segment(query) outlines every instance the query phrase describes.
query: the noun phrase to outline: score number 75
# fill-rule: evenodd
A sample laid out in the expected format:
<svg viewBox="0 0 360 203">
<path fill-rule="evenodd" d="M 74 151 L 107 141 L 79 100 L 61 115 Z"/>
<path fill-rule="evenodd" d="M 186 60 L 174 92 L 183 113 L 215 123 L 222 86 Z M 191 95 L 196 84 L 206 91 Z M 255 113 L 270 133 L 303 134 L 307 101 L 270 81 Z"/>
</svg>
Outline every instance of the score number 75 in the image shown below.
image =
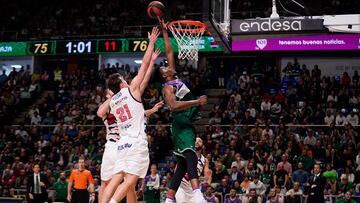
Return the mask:
<svg viewBox="0 0 360 203">
<path fill-rule="evenodd" d="M 48 49 L 48 44 L 46 43 L 37 43 L 33 45 L 35 46 L 34 54 L 35 52 L 35 54 L 40 52 L 41 53 L 47 53 Z"/>
</svg>

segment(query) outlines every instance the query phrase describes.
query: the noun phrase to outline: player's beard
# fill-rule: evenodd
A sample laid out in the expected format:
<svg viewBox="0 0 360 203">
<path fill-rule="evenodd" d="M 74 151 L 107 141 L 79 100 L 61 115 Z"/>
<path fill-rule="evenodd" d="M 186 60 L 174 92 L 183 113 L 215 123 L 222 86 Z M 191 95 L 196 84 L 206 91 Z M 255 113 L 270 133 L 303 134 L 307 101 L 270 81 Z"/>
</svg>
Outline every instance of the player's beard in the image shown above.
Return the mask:
<svg viewBox="0 0 360 203">
<path fill-rule="evenodd" d="M 201 151 L 202 149 L 202 147 L 198 146 L 194 148 L 197 150 L 195 151 Z"/>
</svg>

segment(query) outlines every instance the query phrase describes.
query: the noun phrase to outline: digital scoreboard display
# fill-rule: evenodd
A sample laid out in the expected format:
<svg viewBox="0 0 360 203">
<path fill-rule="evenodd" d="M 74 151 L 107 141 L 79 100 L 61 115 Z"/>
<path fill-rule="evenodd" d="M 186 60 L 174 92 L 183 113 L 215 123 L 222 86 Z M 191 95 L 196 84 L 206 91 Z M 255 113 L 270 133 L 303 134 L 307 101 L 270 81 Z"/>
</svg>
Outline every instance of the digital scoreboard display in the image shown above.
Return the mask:
<svg viewBox="0 0 360 203">
<path fill-rule="evenodd" d="M 149 40 L 146 38 L 119 38 L 117 39 L 85 39 L 63 40 L 37 41 L 19 42 L 0 42 L 0 56 L 36 56 L 59 55 L 77 55 L 100 54 L 129 53 L 139 53 L 147 51 Z M 200 39 L 199 52 L 212 52 L 223 51 L 215 42 L 214 37 L 206 36 Z M 162 38 L 159 38 L 155 44 L 155 48 L 159 48 L 164 52 L 164 42 Z M 178 46 L 174 38 L 169 38 L 175 52 L 178 52 Z"/>
</svg>

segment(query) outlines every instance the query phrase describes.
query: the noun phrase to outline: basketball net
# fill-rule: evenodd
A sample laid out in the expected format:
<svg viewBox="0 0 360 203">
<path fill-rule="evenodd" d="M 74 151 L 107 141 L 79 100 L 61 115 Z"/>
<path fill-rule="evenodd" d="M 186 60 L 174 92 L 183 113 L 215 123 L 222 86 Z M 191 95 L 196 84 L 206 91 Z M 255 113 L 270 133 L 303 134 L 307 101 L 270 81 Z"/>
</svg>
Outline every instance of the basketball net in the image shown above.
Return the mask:
<svg viewBox="0 0 360 203">
<path fill-rule="evenodd" d="M 178 45 L 179 50 L 178 57 L 179 59 L 198 60 L 198 52 L 200 45 L 200 39 L 202 36 L 206 28 L 204 24 L 200 22 L 194 21 L 185 20 L 181 20 L 179 21 L 175 21 L 170 23 L 169 25 L 169 29 L 172 33 Z"/>
</svg>

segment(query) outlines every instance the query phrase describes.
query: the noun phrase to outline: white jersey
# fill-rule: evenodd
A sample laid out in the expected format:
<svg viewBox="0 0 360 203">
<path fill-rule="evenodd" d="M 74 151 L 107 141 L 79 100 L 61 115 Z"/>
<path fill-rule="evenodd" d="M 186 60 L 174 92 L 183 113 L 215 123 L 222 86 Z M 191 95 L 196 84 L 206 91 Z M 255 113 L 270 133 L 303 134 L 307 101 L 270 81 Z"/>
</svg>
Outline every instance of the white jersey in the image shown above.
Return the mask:
<svg viewBox="0 0 360 203">
<path fill-rule="evenodd" d="M 103 121 L 106 127 L 106 140 L 109 141 L 111 139 L 115 141 L 119 140 L 120 138 L 119 134 L 118 127 L 116 119 L 114 115 L 110 113 L 108 113 L 106 117 Z"/>
<path fill-rule="evenodd" d="M 136 100 L 131 93 L 129 88 L 122 88 L 118 93 L 113 96 L 110 102 L 110 106 L 111 112 L 115 117 L 117 121 L 118 129 L 122 137 L 146 139 L 145 128 L 145 113 L 143 105 L 141 102 Z"/>
<path fill-rule="evenodd" d="M 199 158 L 198 156 L 197 168 L 198 176 L 200 177 L 202 175 L 205 165 L 206 159 L 202 154 Z M 184 186 L 191 189 L 192 192 L 191 182 L 190 184 L 189 180 L 190 182 L 190 179 L 188 175 L 187 173 L 183 179 L 182 178 L 181 187 L 183 187 Z"/>
</svg>

